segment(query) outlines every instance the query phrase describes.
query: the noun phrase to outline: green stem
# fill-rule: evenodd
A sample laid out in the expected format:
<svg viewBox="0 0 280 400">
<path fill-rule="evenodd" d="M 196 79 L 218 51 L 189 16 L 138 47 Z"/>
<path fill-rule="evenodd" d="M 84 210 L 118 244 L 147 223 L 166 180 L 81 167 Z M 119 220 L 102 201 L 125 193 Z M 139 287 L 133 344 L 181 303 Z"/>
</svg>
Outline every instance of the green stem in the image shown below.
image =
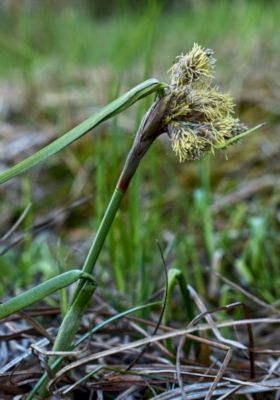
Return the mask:
<svg viewBox="0 0 280 400">
<path fill-rule="evenodd" d="M 91 274 L 93 270 L 117 211 L 131 180 L 135 173 L 141 160 L 144 156 L 154 141 L 162 132 L 162 120 L 168 106 L 169 100 L 169 96 L 158 98 L 145 116 L 141 123 L 121 174 L 116 187 L 98 230 L 83 267 L 83 271 Z M 89 283 L 85 284 L 79 281 L 68 310 L 59 329 L 54 345 L 54 350 L 59 351 L 68 350 L 77 331 L 84 311 L 93 293 L 94 289 L 90 290 Z M 44 398 L 47 396 L 46 383 L 40 390 L 40 395 Z"/>
<path fill-rule="evenodd" d="M 64 350 L 68 350 L 78 329 L 84 312 L 95 290 L 95 285 L 91 282 L 80 281 L 77 286 L 75 291 L 69 308 L 61 324 L 53 347 L 53 351 Z M 89 275 L 93 270 L 96 262 L 108 233 L 124 194 L 125 193 L 116 188 L 113 194 L 110 202 L 107 208 L 94 240 L 91 246 L 83 267 L 83 272 L 88 271 Z M 43 399 L 47 396 L 46 381 L 39 392 L 39 393 Z M 54 360 L 53 358 L 50 361 L 51 364 Z"/>
<path fill-rule="evenodd" d="M 77 331 L 78 331 L 81 319 L 95 290 L 96 286 L 93 281 L 88 281 L 83 283 L 82 288 L 79 292 L 74 300 L 70 306 L 61 324 L 53 347 L 53 351 L 57 351 L 63 349 L 69 349 L 73 339 Z M 39 391 L 40 396 L 44 399 L 48 396 L 47 386 L 47 379 L 42 386 Z M 51 357 L 49 361 L 50 366 L 55 360 L 56 362 L 56 357 Z M 59 362 L 53 370 L 54 374 L 59 367 Z"/>
<path fill-rule="evenodd" d="M 86 259 L 83 266 L 83 272 L 92 273 L 97 260 L 111 226 L 117 211 L 124 196 L 125 192 L 121 191 L 120 189 L 116 188 L 114 191 L 109 204 L 104 215 L 101 223 L 99 227 L 94 240 L 91 246 Z M 73 296 L 72 304 L 83 285 L 83 281 L 80 281 L 77 286 Z"/>
<path fill-rule="evenodd" d="M 96 286 L 93 281 L 87 281 L 83 283 L 82 288 L 71 305 L 63 320 L 61 325 L 53 347 L 53 351 L 59 350 L 63 347 L 65 348 L 69 348 L 75 334 L 79 328 L 80 321 L 87 306 L 95 290 Z"/>
<path fill-rule="evenodd" d="M 106 237 L 108 233 L 117 211 L 124 196 L 124 192 L 117 188 L 116 188 L 113 193 L 111 200 L 108 206 L 102 221 L 97 232 L 95 239 L 90 249 L 84 264 L 83 268 L 83 272 L 92 273 L 94 266 L 99 255 Z"/>
</svg>

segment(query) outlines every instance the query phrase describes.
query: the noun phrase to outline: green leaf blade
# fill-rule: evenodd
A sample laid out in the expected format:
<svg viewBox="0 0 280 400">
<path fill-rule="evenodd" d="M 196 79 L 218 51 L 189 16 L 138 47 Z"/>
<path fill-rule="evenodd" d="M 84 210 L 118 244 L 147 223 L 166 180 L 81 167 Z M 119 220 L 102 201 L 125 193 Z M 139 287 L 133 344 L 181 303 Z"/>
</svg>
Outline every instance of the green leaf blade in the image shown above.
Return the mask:
<svg viewBox="0 0 280 400">
<path fill-rule="evenodd" d="M 0 304 L 0 319 L 4 318 L 21 310 L 41 300 L 51 294 L 75 282 L 79 279 L 86 279 L 94 281 L 94 279 L 89 275 L 80 270 L 71 270 L 59 275 L 52 278 L 24 292 L 2 304 Z"/>
<path fill-rule="evenodd" d="M 155 79 L 150 79 L 141 83 L 130 90 L 104 107 L 98 112 L 87 119 L 43 148 L 14 166 L 0 174 L 0 184 L 4 183 L 22 173 L 60 151 L 87 133 L 101 123 L 128 108 L 136 102 L 144 97 L 161 90 L 167 85 Z"/>
</svg>

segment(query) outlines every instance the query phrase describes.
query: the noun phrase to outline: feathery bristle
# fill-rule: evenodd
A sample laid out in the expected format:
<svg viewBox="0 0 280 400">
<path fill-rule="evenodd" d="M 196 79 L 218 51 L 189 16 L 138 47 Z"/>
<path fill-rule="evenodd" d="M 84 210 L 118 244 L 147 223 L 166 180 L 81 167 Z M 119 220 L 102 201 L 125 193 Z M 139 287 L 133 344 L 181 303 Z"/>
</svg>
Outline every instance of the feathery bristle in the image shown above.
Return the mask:
<svg viewBox="0 0 280 400">
<path fill-rule="evenodd" d="M 171 76 L 171 98 L 168 111 L 165 116 L 164 124 L 169 126 L 169 130 L 172 134 L 172 147 L 181 162 L 187 160 L 196 159 L 201 157 L 208 152 L 213 152 L 216 147 L 226 146 L 227 140 L 243 132 L 248 128 L 238 120 L 233 118 L 234 106 L 234 102 L 230 95 L 221 93 L 218 87 L 212 85 L 213 69 L 215 62 L 212 50 L 206 50 L 195 43 L 192 50 L 185 55 L 179 56 L 178 60 L 170 70 Z"/>
</svg>

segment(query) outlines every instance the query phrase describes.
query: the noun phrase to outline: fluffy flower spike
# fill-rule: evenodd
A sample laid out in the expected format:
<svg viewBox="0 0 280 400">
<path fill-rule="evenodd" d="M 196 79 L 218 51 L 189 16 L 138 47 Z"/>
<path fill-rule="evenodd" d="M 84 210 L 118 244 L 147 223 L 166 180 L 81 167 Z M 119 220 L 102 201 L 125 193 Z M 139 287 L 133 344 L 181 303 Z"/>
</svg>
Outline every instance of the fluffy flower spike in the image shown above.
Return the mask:
<svg viewBox="0 0 280 400">
<path fill-rule="evenodd" d="M 170 70 L 171 81 L 171 85 L 180 87 L 202 79 L 211 79 L 213 72 L 213 68 L 215 64 L 215 59 L 213 58 L 213 54 L 212 50 L 208 49 L 203 49 L 202 47 L 195 43 L 191 51 L 185 55 L 181 55 L 177 57 L 178 61 L 172 66 Z"/>
<path fill-rule="evenodd" d="M 171 88 L 171 98 L 168 111 L 165 116 L 165 125 L 168 125 L 168 131 L 171 132 L 172 147 L 181 162 L 200 158 L 208 152 L 213 152 L 215 148 L 226 146 L 227 141 L 237 135 L 247 130 L 247 127 L 238 120 L 233 117 L 234 109 L 234 103 L 230 95 L 221 93 L 219 89 L 212 84 L 215 61 L 212 50 L 203 48 L 195 43 L 192 50 L 185 55 L 179 56 L 178 60 L 170 70 Z"/>
</svg>

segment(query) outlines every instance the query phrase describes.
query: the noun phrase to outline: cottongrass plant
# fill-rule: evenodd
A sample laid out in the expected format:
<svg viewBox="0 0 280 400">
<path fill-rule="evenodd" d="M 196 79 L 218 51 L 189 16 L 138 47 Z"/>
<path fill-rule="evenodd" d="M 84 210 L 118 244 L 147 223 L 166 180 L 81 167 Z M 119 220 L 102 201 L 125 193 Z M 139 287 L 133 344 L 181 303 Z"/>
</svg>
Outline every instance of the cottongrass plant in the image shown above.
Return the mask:
<svg viewBox="0 0 280 400">
<path fill-rule="evenodd" d="M 78 283 L 58 332 L 53 348 L 54 353 L 69 350 L 79 328 L 82 317 L 91 299 L 95 289 L 95 284 L 92 273 L 117 211 L 133 176 L 140 162 L 152 144 L 160 135 L 167 133 L 171 142 L 171 146 L 181 162 L 200 158 L 209 153 L 213 153 L 216 149 L 223 148 L 256 129 L 247 130 L 246 126 L 233 116 L 234 110 L 234 102 L 228 94 L 221 93 L 218 87 L 213 85 L 213 79 L 215 63 L 212 50 L 203 48 L 195 43 L 192 50 L 185 55 L 180 56 L 170 70 L 170 85 L 153 79 L 144 82 L 134 88 L 102 109 L 99 113 L 91 117 L 55 141 L 9 170 L 0 175 L 0 184 L 23 172 L 52 155 L 58 152 L 102 122 L 121 112 L 140 99 L 152 93 L 156 93 L 156 99 L 144 117 L 140 125 L 111 199 L 85 261 L 82 271 L 71 271 L 53 278 L 8 301 L 0 306 L 0 318 L 3 318 L 28 306 L 59 289 L 77 281 Z M 43 398 L 47 395 L 46 387 L 47 377 L 46 373 L 29 396 L 30 400 L 38 389 Z M 52 367 L 55 371 L 60 363 L 56 362 L 56 367 Z M 55 362 L 52 356 L 50 364 Z"/>
</svg>

